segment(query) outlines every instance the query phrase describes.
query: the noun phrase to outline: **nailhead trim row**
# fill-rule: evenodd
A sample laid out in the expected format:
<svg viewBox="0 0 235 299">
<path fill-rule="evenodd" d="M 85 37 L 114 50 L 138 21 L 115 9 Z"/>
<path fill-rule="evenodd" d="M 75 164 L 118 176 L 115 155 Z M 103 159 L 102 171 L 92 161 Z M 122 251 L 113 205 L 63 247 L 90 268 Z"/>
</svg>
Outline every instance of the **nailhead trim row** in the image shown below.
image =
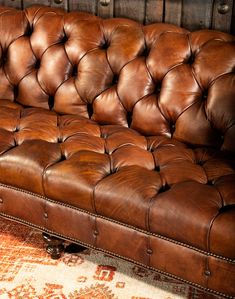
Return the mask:
<svg viewBox="0 0 235 299">
<path fill-rule="evenodd" d="M 202 287 L 198 284 L 189 281 L 181 278 L 177 276 L 152 267 L 133 260 L 129 258 L 110 252 L 110 251 L 99 248 L 86 243 L 82 242 L 79 240 L 73 238 L 67 237 L 61 234 L 51 231 L 40 226 L 35 225 L 28 222 L 20 219 L 16 217 L 11 216 L 4 213 L 0 213 L 0 215 L 4 218 L 12 220 L 21 224 L 24 224 L 30 227 L 35 228 L 43 232 L 45 232 L 55 237 L 58 237 L 66 241 L 71 241 L 78 244 L 88 248 L 96 250 L 110 255 L 114 257 L 117 257 L 123 260 L 125 260 L 132 263 L 152 271 L 183 282 L 193 286 L 194 287 L 210 293 L 230 299 L 234 299 L 234 297 L 232 296 L 227 295 L 223 293 L 215 291 L 211 289 Z"/>
<path fill-rule="evenodd" d="M 131 229 L 145 234 L 148 236 L 153 236 L 167 241 L 181 246 L 185 247 L 203 254 L 217 258 L 224 261 L 224 260 L 230 263 L 235 263 L 235 260 L 225 257 L 212 253 L 202 250 L 190 245 L 175 240 L 161 235 L 146 231 L 127 224 L 119 222 L 119 221 L 111 219 L 107 217 L 89 212 L 79 208 L 57 201 L 53 200 L 38 194 L 15 187 L 6 185 L 0 183 L 0 186 L 17 191 L 36 197 L 43 199 L 54 204 L 70 208 L 97 218 L 103 219 L 111 222 Z M 40 227 L 41 230 L 44 230 L 44 228 Z M 44 213 L 44 217 L 46 218 L 45 215 Z"/>
</svg>

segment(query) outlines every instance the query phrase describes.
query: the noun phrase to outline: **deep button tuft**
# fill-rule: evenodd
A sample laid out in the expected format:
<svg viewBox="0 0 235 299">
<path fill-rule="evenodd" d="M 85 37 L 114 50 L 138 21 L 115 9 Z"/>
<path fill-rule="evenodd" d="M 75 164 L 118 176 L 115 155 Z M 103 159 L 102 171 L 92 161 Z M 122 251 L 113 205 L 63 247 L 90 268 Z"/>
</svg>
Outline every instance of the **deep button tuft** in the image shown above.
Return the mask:
<svg viewBox="0 0 235 299">
<path fill-rule="evenodd" d="M 132 113 L 129 111 L 127 111 L 127 116 L 126 114 L 127 119 L 128 127 L 130 127 L 132 122 Z"/>
<path fill-rule="evenodd" d="M 5 53 L 3 53 L 1 59 L 1 66 L 5 64 L 7 61 L 7 54 Z"/>
<path fill-rule="evenodd" d="M 60 159 L 60 163 L 61 161 L 65 161 L 66 160 L 66 156 L 63 154 L 62 154 Z M 60 142 L 61 142 L 61 141 L 60 140 Z"/>
<path fill-rule="evenodd" d="M 159 165 L 155 167 L 155 171 L 160 172 L 160 166 Z"/>
<path fill-rule="evenodd" d="M 0 199 L 0 204 L 4 203 L 3 202 L 3 199 L 1 197 Z"/>
<path fill-rule="evenodd" d="M 28 26 L 24 34 L 26 36 L 31 36 L 33 32 L 33 26 L 30 26 L 28 23 Z"/>
<path fill-rule="evenodd" d="M 36 60 L 35 65 L 35 69 L 39 69 L 40 67 L 41 62 L 38 58 L 38 60 Z"/>
<path fill-rule="evenodd" d="M 115 168 L 111 169 L 110 175 L 111 174 L 113 174 L 117 172 L 117 170 L 118 169 Z M 110 155 L 109 151 L 108 154 Z"/>
<path fill-rule="evenodd" d="M 219 213 L 222 213 L 228 211 L 232 209 L 235 209 L 235 204 L 229 204 L 224 206 L 223 206 L 219 209 Z"/>
<path fill-rule="evenodd" d="M 115 75 L 113 76 L 112 85 L 116 85 L 118 83 L 118 79 L 119 79 L 118 75 Z"/>
<path fill-rule="evenodd" d="M 18 86 L 14 86 L 13 91 L 15 100 L 18 96 Z"/>
<path fill-rule="evenodd" d="M 141 54 L 141 56 L 145 57 L 149 57 L 148 56 L 150 52 L 150 48 L 147 47 L 146 46 Z"/>
<path fill-rule="evenodd" d="M 159 94 L 161 90 L 161 83 L 159 82 L 160 83 L 156 84 L 154 92 L 155 94 Z"/>
<path fill-rule="evenodd" d="M 50 95 L 48 99 L 48 105 L 50 110 L 53 108 L 54 104 L 54 97 Z"/>
<path fill-rule="evenodd" d="M 110 44 L 106 41 L 105 40 L 102 44 L 101 42 L 100 48 L 103 49 L 108 49 L 109 45 Z"/>
<path fill-rule="evenodd" d="M 78 73 L 77 70 L 77 66 L 74 66 L 72 70 L 72 76 L 75 77 L 76 77 Z"/>
<path fill-rule="evenodd" d="M 170 190 L 170 186 L 167 184 L 166 184 L 160 188 L 158 192 L 158 193 L 162 193 L 167 191 Z"/>
<path fill-rule="evenodd" d="M 151 255 L 153 253 L 152 249 L 148 248 L 147 251 L 147 253 Z"/>
<path fill-rule="evenodd" d="M 67 42 L 68 41 L 68 37 L 65 35 L 64 35 L 61 40 L 62 45 L 63 44 Z"/>
<path fill-rule="evenodd" d="M 93 113 L 93 108 L 92 104 L 88 103 L 87 106 L 87 111 L 90 119 L 92 117 Z"/>
<path fill-rule="evenodd" d="M 58 136 L 57 143 L 62 143 L 63 142 L 60 136 L 59 138 Z"/>
<path fill-rule="evenodd" d="M 205 100 L 207 100 L 208 94 L 207 90 L 206 92 L 205 90 L 202 96 L 202 99 Z"/>
<path fill-rule="evenodd" d="M 96 230 L 94 230 L 94 236 L 98 236 L 99 232 Z"/>
<path fill-rule="evenodd" d="M 212 273 L 208 270 L 207 270 L 203 273 L 207 276 L 210 276 L 211 274 Z"/>
<path fill-rule="evenodd" d="M 48 217 L 48 215 L 45 211 L 44 216 L 44 218 L 47 219 Z"/>
<path fill-rule="evenodd" d="M 175 124 L 171 124 L 170 129 L 172 135 L 175 131 Z"/>
<path fill-rule="evenodd" d="M 196 164 L 200 166 L 203 166 L 204 162 L 205 161 L 199 160 L 201 161 L 197 161 Z"/>
<path fill-rule="evenodd" d="M 212 186 L 213 184 L 214 186 L 215 182 L 214 180 L 209 180 L 207 183 L 207 184 Z"/>
<path fill-rule="evenodd" d="M 193 55 L 192 55 L 188 58 L 187 62 L 190 66 L 191 65 L 193 64 L 195 60 L 195 56 Z"/>
</svg>

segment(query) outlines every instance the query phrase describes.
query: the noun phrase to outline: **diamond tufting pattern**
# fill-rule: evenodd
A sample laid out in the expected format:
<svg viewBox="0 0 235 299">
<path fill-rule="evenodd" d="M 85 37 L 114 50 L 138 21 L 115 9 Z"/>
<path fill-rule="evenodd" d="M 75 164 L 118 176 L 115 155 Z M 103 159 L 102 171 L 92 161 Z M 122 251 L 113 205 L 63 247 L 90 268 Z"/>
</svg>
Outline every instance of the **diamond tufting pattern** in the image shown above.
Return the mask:
<svg viewBox="0 0 235 299">
<path fill-rule="evenodd" d="M 205 30 L 192 33 L 173 25 L 163 24 L 141 25 L 126 19 L 103 20 L 85 13 L 74 12 L 68 13 L 58 9 L 43 7 L 33 7 L 20 11 L 1 7 L 0 15 L 0 182 L 5 185 L 16 187 L 51 199 L 137 228 L 146 232 L 160 235 L 229 259 L 235 259 L 235 156 L 235 48 L 234 37 L 224 33 Z"/>
<path fill-rule="evenodd" d="M 132 129 L 117 125 L 100 125 L 93 121 L 80 116 L 72 115 L 60 115 L 55 112 L 39 108 L 25 108 L 18 104 L 3 99 L 0 103 L 1 118 L 0 127 L 1 142 L 0 147 L 0 181 L 6 185 L 10 185 L 42 195 L 55 200 L 70 204 L 85 210 L 105 216 L 130 225 L 164 235 L 195 246 L 204 250 L 208 250 L 208 243 L 207 236 L 210 223 L 221 214 L 227 214 L 226 206 L 234 213 L 234 187 L 235 183 L 234 156 L 215 149 L 189 146 L 175 139 L 164 136 L 145 136 Z M 200 219 L 200 233 L 192 234 L 193 224 L 198 230 L 198 219 Z M 223 255 L 224 246 L 220 246 L 213 251 Z M 234 248 L 230 247 L 229 257 L 234 258 Z M 194 221 L 187 215 L 198 214 Z M 174 229 L 171 224 L 173 220 L 179 223 Z"/>
<path fill-rule="evenodd" d="M 192 33 L 173 25 L 159 24 L 144 26 L 130 20 L 118 19 L 104 20 L 88 14 L 75 12 L 65 13 L 61 10 L 43 7 L 35 7 L 20 11 L 3 8 L 0 16 L 1 50 L 0 76 L 1 80 L 0 99 L 16 100 L 21 105 L 49 109 L 61 114 L 72 114 L 90 118 L 102 125 L 109 124 L 128 126 L 147 136 L 159 134 L 193 144 L 220 147 L 227 150 L 234 150 L 235 146 L 231 136 L 234 131 L 234 87 L 234 80 L 235 50 L 234 37 L 224 33 L 204 30 Z M 89 36 L 86 32 L 89 27 Z"/>
</svg>

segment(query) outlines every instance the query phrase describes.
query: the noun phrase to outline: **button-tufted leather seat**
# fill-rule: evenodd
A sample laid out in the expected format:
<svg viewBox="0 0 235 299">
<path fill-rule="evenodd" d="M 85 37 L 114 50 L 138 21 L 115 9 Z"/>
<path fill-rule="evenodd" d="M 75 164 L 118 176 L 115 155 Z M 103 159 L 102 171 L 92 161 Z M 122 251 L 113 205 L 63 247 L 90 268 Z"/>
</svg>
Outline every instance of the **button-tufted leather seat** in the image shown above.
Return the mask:
<svg viewBox="0 0 235 299">
<path fill-rule="evenodd" d="M 76 12 L 66 13 L 62 10 L 43 7 L 33 7 L 22 11 L 1 7 L 0 12 L 0 196 L 0 211 L 2 215 L 80 243 L 106 251 L 168 274 L 227 297 L 235 296 L 235 77 L 235 37 L 220 32 L 204 30 L 191 33 L 181 28 L 166 24 L 155 24 L 144 26 L 127 19 L 116 19 L 104 20 L 88 14 Z"/>
</svg>

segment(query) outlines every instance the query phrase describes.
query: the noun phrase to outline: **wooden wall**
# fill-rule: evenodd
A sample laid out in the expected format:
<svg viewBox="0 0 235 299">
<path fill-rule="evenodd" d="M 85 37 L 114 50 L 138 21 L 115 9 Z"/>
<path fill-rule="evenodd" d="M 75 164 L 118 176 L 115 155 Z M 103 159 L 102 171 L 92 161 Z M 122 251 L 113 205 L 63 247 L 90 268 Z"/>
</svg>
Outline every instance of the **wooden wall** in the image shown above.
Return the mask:
<svg viewBox="0 0 235 299">
<path fill-rule="evenodd" d="M 196 30 L 202 28 L 210 28 L 232 33 L 235 34 L 235 0 L 39 0 L 0 0 L 0 5 L 11 6 L 21 8 L 27 7 L 33 4 L 42 4 L 52 6 L 61 7 L 69 11 L 74 10 L 86 11 L 105 17 L 128 17 L 147 24 L 154 22 L 166 22 L 180 25 L 190 30 Z"/>
</svg>

